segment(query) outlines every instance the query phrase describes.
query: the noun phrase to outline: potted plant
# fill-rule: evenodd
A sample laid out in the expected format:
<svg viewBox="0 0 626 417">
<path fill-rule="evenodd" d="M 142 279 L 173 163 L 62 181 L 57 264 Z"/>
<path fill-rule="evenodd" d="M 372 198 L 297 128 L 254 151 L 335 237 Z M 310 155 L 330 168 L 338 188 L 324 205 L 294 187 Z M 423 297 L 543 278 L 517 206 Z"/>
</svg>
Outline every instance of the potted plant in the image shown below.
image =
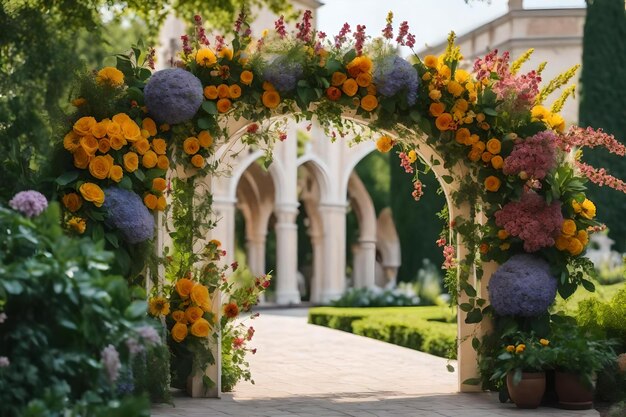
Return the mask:
<svg viewBox="0 0 626 417">
<path fill-rule="evenodd" d="M 537 408 L 540 404 L 545 391 L 546 383 L 545 370 L 552 365 L 554 354 L 548 339 L 537 338 L 533 335 L 524 335 L 520 333 L 517 338 L 519 342 L 503 346 L 502 351 L 496 358 L 495 369 L 491 380 L 506 380 L 507 387 L 510 399 L 515 403 L 518 408 Z"/>
<path fill-rule="evenodd" d="M 613 349 L 614 342 L 610 340 L 595 340 L 581 330 L 572 326 L 558 328 L 553 337 L 553 344 L 555 372 L 555 387 L 560 407 L 567 409 L 592 409 L 596 373 L 607 367 L 615 364 L 616 355 Z"/>
</svg>

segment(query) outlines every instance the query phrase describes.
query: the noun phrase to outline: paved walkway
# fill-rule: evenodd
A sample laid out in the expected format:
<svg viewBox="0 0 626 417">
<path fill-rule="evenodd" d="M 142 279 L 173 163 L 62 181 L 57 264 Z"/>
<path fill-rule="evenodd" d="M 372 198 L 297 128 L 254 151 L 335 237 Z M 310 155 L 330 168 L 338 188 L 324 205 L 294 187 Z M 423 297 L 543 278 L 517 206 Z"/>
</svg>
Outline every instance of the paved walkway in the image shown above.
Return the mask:
<svg viewBox="0 0 626 417">
<path fill-rule="evenodd" d="M 342 416 L 365 417 L 492 417 L 515 416 L 550 417 L 599 417 L 597 410 L 567 411 L 549 408 L 533 410 L 519 410 L 512 404 L 500 404 L 494 394 L 457 394 L 457 374 L 447 372 L 445 359 L 351 334 L 306 324 L 306 310 L 274 310 L 261 312 L 261 317 L 253 321 L 256 332 L 253 341 L 259 352 L 250 356 L 251 371 L 256 384 L 240 383 L 234 393 L 223 394 L 222 399 L 205 399 L 175 398 L 175 407 L 160 405 L 153 407 L 153 416 L 216 417 L 337 417 Z"/>
</svg>

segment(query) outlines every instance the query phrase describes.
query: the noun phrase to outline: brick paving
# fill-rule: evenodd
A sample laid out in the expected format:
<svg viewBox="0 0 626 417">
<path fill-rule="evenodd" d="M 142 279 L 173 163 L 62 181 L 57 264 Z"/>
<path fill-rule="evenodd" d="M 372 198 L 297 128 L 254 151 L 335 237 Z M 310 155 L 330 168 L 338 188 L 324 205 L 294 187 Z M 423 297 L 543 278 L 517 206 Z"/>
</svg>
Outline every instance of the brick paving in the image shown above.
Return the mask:
<svg viewBox="0 0 626 417">
<path fill-rule="evenodd" d="M 258 354 L 249 356 L 252 374 L 256 384 L 240 383 L 233 393 L 224 393 L 221 399 L 194 399 L 178 396 L 174 399 L 175 407 L 165 404 L 153 406 L 152 416 L 219 417 L 336 417 L 341 416 L 364 417 L 443 417 L 492 417 L 515 416 L 550 417 L 599 417 L 596 410 L 568 411 L 544 407 L 534 410 L 519 410 L 512 404 L 500 404 L 495 394 L 457 394 L 457 375 L 446 370 L 447 360 L 434 356 L 347 333 L 312 325 L 306 324 L 306 310 L 266 310 L 252 323 L 256 330 L 254 344 L 258 349 Z"/>
</svg>

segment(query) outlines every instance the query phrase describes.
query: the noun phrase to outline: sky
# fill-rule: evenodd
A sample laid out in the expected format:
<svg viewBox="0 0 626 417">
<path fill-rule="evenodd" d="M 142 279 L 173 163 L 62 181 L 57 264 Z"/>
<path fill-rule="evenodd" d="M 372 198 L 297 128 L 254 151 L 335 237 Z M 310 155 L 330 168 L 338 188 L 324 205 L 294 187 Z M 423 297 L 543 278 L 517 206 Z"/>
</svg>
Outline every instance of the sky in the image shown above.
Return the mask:
<svg viewBox="0 0 626 417">
<path fill-rule="evenodd" d="M 506 13 L 508 9 L 508 0 L 500 0 L 482 1 L 470 0 L 469 5 L 463 0 L 320 0 L 325 4 L 318 9 L 318 29 L 326 32 L 330 37 L 337 34 L 345 22 L 349 23 L 353 29 L 359 24 L 365 24 L 367 34 L 375 37 L 379 36 L 386 23 L 385 19 L 390 9 L 394 14 L 394 28 L 397 32 L 398 25 L 404 20 L 408 21 L 410 32 L 416 36 L 416 51 L 422 50 L 426 45 L 434 45 L 446 40 L 449 31 L 454 30 L 459 36 Z M 584 0 L 524 0 L 524 8 L 532 8 L 584 7 Z"/>
</svg>

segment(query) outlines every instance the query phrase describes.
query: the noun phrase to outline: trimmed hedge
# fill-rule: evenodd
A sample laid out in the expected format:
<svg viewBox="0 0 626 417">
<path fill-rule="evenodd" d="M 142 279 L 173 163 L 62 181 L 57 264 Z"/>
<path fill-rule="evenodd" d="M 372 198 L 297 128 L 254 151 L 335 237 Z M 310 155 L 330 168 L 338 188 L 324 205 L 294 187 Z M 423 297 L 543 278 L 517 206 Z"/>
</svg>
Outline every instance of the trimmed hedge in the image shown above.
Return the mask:
<svg viewBox="0 0 626 417">
<path fill-rule="evenodd" d="M 454 318 L 450 308 L 435 307 L 365 308 L 342 308 L 322 307 L 309 310 L 309 323 L 320 325 L 368 337 L 432 354 L 456 359 L 456 347 L 457 327 L 455 322 L 448 322 Z"/>
</svg>

